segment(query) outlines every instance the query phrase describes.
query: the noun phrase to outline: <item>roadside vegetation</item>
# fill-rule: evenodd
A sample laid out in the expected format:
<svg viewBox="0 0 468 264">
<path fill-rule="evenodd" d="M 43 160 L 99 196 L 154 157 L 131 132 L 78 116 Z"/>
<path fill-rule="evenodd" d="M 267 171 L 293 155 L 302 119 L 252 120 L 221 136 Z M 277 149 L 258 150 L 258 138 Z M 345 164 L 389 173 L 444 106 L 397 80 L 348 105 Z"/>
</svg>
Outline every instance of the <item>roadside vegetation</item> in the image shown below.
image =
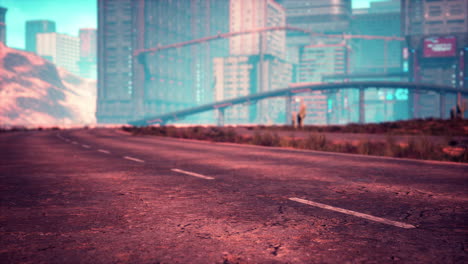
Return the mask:
<svg viewBox="0 0 468 264">
<path fill-rule="evenodd" d="M 353 123 L 345 125 L 315 126 L 311 125 L 306 125 L 298 130 L 312 132 L 316 132 L 331 133 L 335 132 L 344 133 L 354 133 L 377 134 L 408 135 L 448 136 L 468 136 L 468 119 L 462 120 L 448 120 L 429 118 L 424 119 L 418 119 L 390 122 L 359 124 Z M 289 130 L 293 131 L 298 129 L 291 126 L 259 126 L 258 128 L 272 131 L 285 130 Z"/>
<path fill-rule="evenodd" d="M 30 127 L 18 126 L 14 126 L 12 127 L 0 127 L 0 133 L 11 132 L 15 132 L 38 131 L 56 130 L 60 130 L 60 128 L 56 126 L 52 127 Z"/>
<path fill-rule="evenodd" d="M 356 154 L 418 159 L 463 162 L 468 162 L 468 143 L 453 139 L 453 136 L 468 136 L 468 120 L 449 121 L 445 120 L 411 120 L 409 121 L 390 122 L 378 124 L 352 124 L 345 126 L 308 126 L 297 129 L 290 126 L 269 126 L 247 127 L 248 130 L 254 130 L 249 134 L 235 132 L 240 130 L 234 127 L 204 127 L 200 126 L 188 127 L 161 126 L 135 127 L 124 126 L 122 129 L 135 135 L 151 135 L 190 139 L 205 140 L 216 142 L 227 142 L 265 146 L 280 147 Z M 386 139 L 382 141 L 361 140 L 357 142 L 334 142 L 326 138 L 326 134 L 334 132 L 347 133 L 361 133 L 386 134 Z M 397 143 L 395 138 L 399 135 L 420 135 L 416 137 L 411 137 L 407 143 Z M 430 136 L 444 136 L 443 144 L 432 142 Z M 278 131 L 292 131 L 289 136 L 280 136 Z M 295 137 L 294 131 L 306 132 L 306 136 Z"/>
</svg>

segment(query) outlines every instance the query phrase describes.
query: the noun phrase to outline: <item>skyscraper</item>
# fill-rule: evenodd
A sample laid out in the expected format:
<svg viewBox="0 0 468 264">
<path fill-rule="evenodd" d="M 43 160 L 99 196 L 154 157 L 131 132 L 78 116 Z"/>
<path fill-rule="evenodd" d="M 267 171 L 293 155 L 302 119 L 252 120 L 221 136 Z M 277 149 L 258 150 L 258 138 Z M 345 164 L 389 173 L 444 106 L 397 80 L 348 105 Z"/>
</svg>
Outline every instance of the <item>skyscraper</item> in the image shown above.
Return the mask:
<svg viewBox="0 0 468 264">
<path fill-rule="evenodd" d="M 322 82 L 324 76 L 340 74 L 346 74 L 348 71 L 348 46 L 346 42 L 332 44 L 326 44 L 322 43 L 303 46 L 301 49 L 301 56 L 297 68 L 298 69 L 296 82 L 301 83 L 318 83 Z M 347 107 L 348 101 L 340 97 L 336 97 L 332 94 L 326 94 L 320 91 L 315 92 L 308 93 L 301 96 L 307 108 L 307 116 L 305 120 L 305 124 L 327 124 L 328 122 L 339 123 L 339 111 L 344 111 L 342 106 Z M 335 117 L 330 117 L 328 111 L 328 100 L 343 100 L 339 103 L 335 103 L 333 111 Z M 300 105 L 296 103 L 292 105 L 295 110 L 299 109 Z"/>
<path fill-rule="evenodd" d="M 254 94 L 259 92 L 286 88 L 290 82 L 291 72 L 291 65 L 279 58 L 271 55 L 265 55 L 262 60 L 260 55 L 243 55 L 214 58 L 214 73 L 216 78 L 215 89 L 215 99 L 218 101 Z M 273 98 L 250 104 L 233 106 L 225 110 L 224 117 L 224 122 L 232 124 L 246 124 L 250 123 L 273 124 L 284 124 L 285 120 L 285 101 L 281 98 Z"/>
<path fill-rule="evenodd" d="M 351 71 L 355 73 L 373 73 L 396 72 L 401 72 L 402 41 L 387 41 L 379 39 L 353 39 L 351 44 L 353 49 L 351 57 Z M 354 35 L 401 37 L 401 13 L 399 9 L 400 5 L 400 1 L 389 1 L 387 2 L 371 2 L 371 7 L 364 12 L 357 14 L 353 14 L 351 21 L 351 33 Z"/>
<path fill-rule="evenodd" d="M 401 41 L 392 40 L 372 39 L 367 38 L 365 39 L 352 39 L 350 43 L 352 50 L 350 57 L 351 64 L 350 66 L 351 74 L 359 76 L 368 75 L 378 75 L 382 76 L 388 73 L 400 73 L 403 71 L 402 66 L 402 54 L 404 43 Z M 351 31 L 353 35 L 401 37 L 401 23 L 400 0 L 390 0 L 381 2 L 371 2 L 369 8 L 359 10 L 359 12 L 353 13 L 351 24 Z M 366 122 L 380 122 L 407 118 L 407 100 L 395 100 L 395 89 L 369 89 L 365 91 L 366 103 Z M 385 77 L 385 80 L 392 81 L 403 81 L 401 76 Z M 366 80 L 376 80 L 369 76 Z M 354 118 L 358 118 L 357 112 Z M 382 80 L 381 76 L 377 80 Z"/>
<path fill-rule="evenodd" d="M 287 87 L 290 81 L 291 67 L 285 61 L 285 31 L 270 31 L 269 32 L 244 34 L 231 38 L 229 42 L 229 56 L 215 59 L 214 68 L 216 80 L 215 91 L 215 97 L 217 101 Z M 231 32 L 240 32 L 263 28 L 285 26 L 285 12 L 281 5 L 272 0 L 260 0 L 256 1 L 244 0 L 230 0 L 229 28 Z M 266 100 L 247 106 L 236 106 L 226 110 L 224 115 L 226 123 L 284 123 L 285 109 L 285 100 L 276 98 Z"/>
<path fill-rule="evenodd" d="M 385 1 L 376 1 L 370 2 L 369 13 L 400 13 L 401 11 L 401 0 L 387 0 Z"/>
<path fill-rule="evenodd" d="M 138 56 L 134 56 L 138 50 L 152 48 L 217 34 L 227 29 L 227 18 L 224 24 L 222 18 L 228 15 L 228 0 L 199 0 L 193 1 L 179 0 L 165 1 L 135 0 L 98 0 L 98 95 L 97 116 L 98 122 L 113 123 L 123 123 L 144 117 L 173 111 L 211 100 L 212 96 L 204 92 L 213 87 L 213 81 L 206 69 L 211 67 L 210 58 L 218 52 L 222 52 L 222 41 L 213 45 L 198 44 L 186 47 L 160 50 L 152 53 L 142 53 Z"/>
<path fill-rule="evenodd" d="M 287 19 L 287 24 L 291 26 L 315 32 L 326 33 L 335 33 L 339 34 L 345 32 L 349 29 L 351 10 L 351 0 L 320 0 L 316 1 L 306 0 L 283 0 L 283 5 L 286 11 Z"/>
<path fill-rule="evenodd" d="M 133 57 L 133 50 L 134 34 L 132 0 L 98 0 L 98 68 L 97 111 L 96 115 L 98 123 L 125 123 L 133 118 L 132 94 L 133 92 L 133 63 L 138 63 Z"/>
<path fill-rule="evenodd" d="M 35 52 L 37 51 L 36 44 L 36 35 L 39 33 L 51 33 L 56 32 L 56 27 L 55 22 L 47 20 L 33 20 L 31 21 L 26 21 L 26 31 L 25 38 L 26 44 L 25 42 L 26 51 Z"/>
<path fill-rule="evenodd" d="M 468 37 L 468 2 L 464 0 L 441 0 L 437 1 L 423 0 L 402 0 L 402 24 L 409 51 L 409 65 L 410 77 L 413 81 L 418 82 L 447 85 L 460 89 L 468 89 L 466 78 L 468 76 L 467 69 Z M 452 97 L 442 98 L 435 94 L 426 94 L 410 93 L 410 114 L 414 117 L 448 117 L 449 110 L 456 104 L 456 99 Z"/>
<path fill-rule="evenodd" d="M 77 64 L 79 60 L 79 40 L 77 37 L 71 36 L 65 34 L 53 33 L 38 33 L 37 35 L 36 50 L 37 54 L 47 59 L 59 67 L 61 67 L 74 74 L 79 75 L 79 70 Z"/>
<path fill-rule="evenodd" d="M 322 78 L 326 75 L 348 73 L 348 44 L 343 39 L 323 37 L 311 37 L 306 35 L 288 31 L 287 38 L 287 60 L 294 65 L 292 82 L 298 83 L 305 82 L 322 82 Z M 351 14 L 351 0 L 322 0 L 318 1 L 302 0 L 282 0 L 286 13 L 288 26 L 300 28 L 308 31 L 327 34 L 341 34 L 350 32 Z M 305 124 L 325 124 L 328 122 L 343 123 L 347 116 L 342 116 L 343 110 L 343 102 L 349 103 L 349 91 L 336 91 L 336 93 L 325 94 L 321 92 L 306 93 L 299 96 L 307 106 L 307 116 L 304 121 Z M 293 98 L 292 109 L 299 109 L 299 98 Z"/>
<path fill-rule="evenodd" d="M 238 32 L 255 29 L 279 26 L 286 26 L 286 21 L 285 12 L 284 8 L 273 0 L 258 0 L 254 1 L 248 0 L 230 0 L 229 28 L 230 32 Z M 246 34 L 230 38 L 229 44 L 230 55 L 236 55 L 269 54 L 281 58 L 285 56 L 285 31 L 269 31 L 271 32 L 261 33 Z"/>
<path fill-rule="evenodd" d="M 97 78 L 97 69 L 96 65 L 97 57 L 97 30 L 92 28 L 79 29 L 80 49 L 80 59 L 78 63 L 80 74 L 81 77 L 95 79 Z"/>
<path fill-rule="evenodd" d="M 0 7 L 0 42 L 3 42 L 1 43 L 6 44 L 6 29 L 5 18 L 7 10 L 6 8 Z"/>
<path fill-rule="evenodd" d="M 214 101 L 214 91 L 215 79 L 213 69 L 213 58 L 225 56 L 229 53 L 229 40 L 225 39 L 217 39 L 219 40 L 199 44 L 191 46 L 192 62 L 191 69 L 194 75 L 193 89 L 194 93 L 194 103 L 197 105 L 209 103 Z M 220 33 L 229 32 L 229 25 L 227 16 L 229 12 L 229 0 L 192 0 L 192 18 L 194 22 L 191 25 L 191 33 L 193 38 L 197 39 L 209 36 L 214 36 Z M 215 112 L 206 112 L 187 118 L 191 123 L 213 123 Z"/>
</svg>

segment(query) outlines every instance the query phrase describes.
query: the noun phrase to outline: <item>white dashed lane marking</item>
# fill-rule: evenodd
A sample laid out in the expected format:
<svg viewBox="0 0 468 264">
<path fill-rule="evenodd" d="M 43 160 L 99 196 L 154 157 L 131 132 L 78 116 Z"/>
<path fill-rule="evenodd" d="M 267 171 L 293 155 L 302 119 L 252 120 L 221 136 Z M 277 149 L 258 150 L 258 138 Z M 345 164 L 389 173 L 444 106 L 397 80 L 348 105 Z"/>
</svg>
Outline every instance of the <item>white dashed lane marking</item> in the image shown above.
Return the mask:
<svg viewBox="0 0 468 264">
<path fill-rule="evenodd" d="M 109 154 L 110 154 L 110 151 L 105 150 L 101 149 L 98 149 L 97 151 L 102 153 Z"/>
<path fill-rule="evenodd" d="M 383 218 L 370 215 L 353 211 L 324 204 L 311 201 L 303 199 L 292 197 L 294 198 L 289 198 L 290 200 L 309 205 L 329 210 L 351 215 L 369 220 L 385 224 L 407 229 L 416 228 L 416 227 L 412 225 Z"/>
<path fill-rule="evenodd" d="M 213 180 L 216 178 L 211 177 L 196 173 L 182 170 L 178 169 L 171 169 L 172 171 L 188 175 L 204 179 L 209 180 Z"/>
<path fill-rule="evenodd" d="M 88 145 L 83 144 L 82 147 L 86 148 L 90 148 L 90 146 Z"/>
<path fill-rule="evenodd" d="M 136 161 L 134 162 L 144 163 L 144 160 L 139 159 L 127 156 L 125 156 L 122 158 L 129 160 Z"/>
</svg>

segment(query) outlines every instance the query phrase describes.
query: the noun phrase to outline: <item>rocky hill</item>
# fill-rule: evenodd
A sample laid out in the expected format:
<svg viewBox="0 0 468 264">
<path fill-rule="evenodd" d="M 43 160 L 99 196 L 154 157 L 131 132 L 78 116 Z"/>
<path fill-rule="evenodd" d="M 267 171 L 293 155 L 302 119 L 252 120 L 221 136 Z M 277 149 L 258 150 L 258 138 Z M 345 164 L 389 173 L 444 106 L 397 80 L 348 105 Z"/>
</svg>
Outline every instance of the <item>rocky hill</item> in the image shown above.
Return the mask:
<svg viewBox="0 0 468 264">
<path fill-rule="evenodd" d="M 96 87 L 96 81 L 82 78 L 69 73 L 35 54 L 10 48 L 0 43 L 0 126 L 4 127 L 17 126 L 35 127 L 83 125 L 95 123 Z"/>
</svg>

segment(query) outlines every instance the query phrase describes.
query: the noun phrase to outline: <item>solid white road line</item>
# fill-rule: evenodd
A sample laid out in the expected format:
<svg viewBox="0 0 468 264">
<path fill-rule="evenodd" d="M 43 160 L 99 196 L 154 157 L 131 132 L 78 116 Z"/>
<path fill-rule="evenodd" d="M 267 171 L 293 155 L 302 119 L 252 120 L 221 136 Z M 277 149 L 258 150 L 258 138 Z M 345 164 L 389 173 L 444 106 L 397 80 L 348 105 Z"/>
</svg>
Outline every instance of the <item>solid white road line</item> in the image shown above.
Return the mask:
<svg viewBox="0 0 468 264">
<path fill-rule="evenodd" d="M 100 149 L 98 149 L 98 152 L 101 152 L 106 154 L 110 154 L 110 152 L 106 150 Z"/>
<path fill-rule="evenodd" d="M 381 223 L 407 229 L 416 228 L 416 227 L 410 224 L 394 221 L 383 218 L 370 215 L 353 211 L 336 207 L 303 199 L 297 198 L 293 197 L 295 198 L 289 198 L 290 200 L 309 205 L 317 207 L 334 211 L 354 216 Z"/>
<path fill-rule="evenodd" d="M 137 162 L 144 163 L 144 161 L 140 159 L 135 158 L 127 156 L 125 156 L 122 158 L 129 160 L 131 160 Z"/>
<path fill-rule="evenodd" d="M 83 144 L 82 147 L 86 148 L 90 148 L 90 146 L 88 145 Z"/>
<path fill-rule="evenodd" d="M 196 177 L 208 180 L 214 180 L 215 178 L 207 176 L 192 172 L 182 170 L 178 169 L 170 169 L 173 171 L 185 174 Z"/>
</svg>

